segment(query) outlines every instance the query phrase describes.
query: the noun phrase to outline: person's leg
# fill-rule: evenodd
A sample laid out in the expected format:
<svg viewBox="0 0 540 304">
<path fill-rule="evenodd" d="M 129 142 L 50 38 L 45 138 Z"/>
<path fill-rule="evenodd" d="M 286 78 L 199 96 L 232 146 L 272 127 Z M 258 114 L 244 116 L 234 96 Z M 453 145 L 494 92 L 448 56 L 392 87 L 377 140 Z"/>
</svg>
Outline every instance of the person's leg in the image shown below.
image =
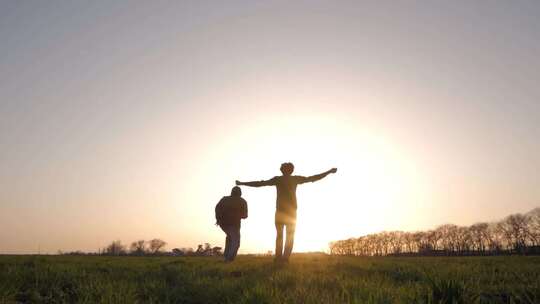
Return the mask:
<svg viewBox="0 0 540 304">
<path fill-rule="evenodd" d="M 286 240 L 284 253 L 284 257 L 287 261 L 288 260 L 292 252 L 294 243 L 295 227 L 295 222 L 290 223 L 286 224 Z"/>
<path fill-rule="evenodd" d="M 276 230 L 276 238 L 275 255 L 276 259 L 280 259 L 282 255 L 283 247 L 283 231 L 284 225 L 281 223 L 276 222 L 275 224 Z"/>
<path fill-rule="evenodd" d="M 234 260 L 237 254 L 240 244 L 240 227 L 231 227 L 230 234 L 230 240 L 231 238 L 229 255 L 231 261 Z"/>
<path fill-rule="evenodd" d="M 225 247 L 223 255 L 224 255 L 224 258 L 227 262 L 229 259 L 230 252 L 231 246 L 231 238 L 230 236 L 228 227 L 222 226 L 221 225 L 222 230 L 226 233 Z"/>
</svg>

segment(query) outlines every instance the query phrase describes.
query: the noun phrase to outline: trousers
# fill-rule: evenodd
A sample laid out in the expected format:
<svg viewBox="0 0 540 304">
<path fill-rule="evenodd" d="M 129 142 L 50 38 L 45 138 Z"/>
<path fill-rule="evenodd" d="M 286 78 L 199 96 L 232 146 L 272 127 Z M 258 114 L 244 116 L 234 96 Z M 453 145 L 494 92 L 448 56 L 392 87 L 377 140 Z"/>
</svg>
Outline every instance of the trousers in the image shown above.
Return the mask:
<svg viewBox="0 0 540 304">
<path fill-rule="evenodd" d="M 276 237 L 275 254 L 276 258 L 283 258 L 287 260 L 290 256 L 293 250 L 295 230 L 296 223 L 295 221 L 287 222 L 282 222 L 276 221 L 275 225 L 276 229 Z M 286 228 L 286 234 L 285 247 L 283 251 L 283 235 Z"/>
<path fill-rule="evenodd" d="M 222 225 L 221 228 L 225 233 L 226 237 L 224 255 L 225 261 L 233 261 L 237 254 L 240 244 L 240 226 L 232 225 Z"/>
</svg>

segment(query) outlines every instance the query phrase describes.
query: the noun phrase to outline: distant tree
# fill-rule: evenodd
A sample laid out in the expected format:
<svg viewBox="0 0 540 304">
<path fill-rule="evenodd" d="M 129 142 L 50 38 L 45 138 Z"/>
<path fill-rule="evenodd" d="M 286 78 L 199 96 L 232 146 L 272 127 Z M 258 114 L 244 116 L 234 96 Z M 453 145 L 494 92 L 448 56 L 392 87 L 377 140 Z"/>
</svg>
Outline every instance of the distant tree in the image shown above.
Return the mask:
<svg viewBox="0 0 540 304">
<path fill-rule="evenodd" d="M 347 255 L 352 255 L 354 254 L 355 240 L 354 238 L 350 238 L 350 239 L 345 240 L 343 244 L 345 248 L 344 248 L 346 252 Z"/>
<path fill-rule="evenodd" d="M 390 252 L 393 254 L 399 254 L 403 251 L 404 239 L 404 233 L 400 231 L 392 231 L 388 233 L 388 240 L 390 248 Z"/>
<path fill-rule="evenodd" d="M 185 253 L 183 254 L 189 255 L 193 255 L 194 253 L 194 252 L 193 248 L 189 247 L 184 247 L 186 248 L 181 248 L 181 250 Z"/>
<path fill-rule="evenodd" d="M 104 254 L 109 255 L 122 255 L 126 254 L 126 247 L 122 244 L 120 240 L 115 240 L 117 241 L 114 241 L 106 247 L 103 251 Z"/>
<path fill-rule="evenodd" d="M 208 256 L 214 255 L 213 254 L 213 248 L 210 243 L 206 243 L 204 244 L 203 255 Z"/>
<path fill-rule="evenodd" d="M 339 243 L 342 241 L 332 241 L 334 242 L 330 242 L 329 245 L 330 254 L 334 255 L 338 255 L 341 254 L 339 246 Z M 268 251 L 271 253 L 269 255 L 273 254 L 272 253 L 272 251 Z"/>
<path fill-rule="evenodd" d="M 458 227 L 457 232 L 456 230 L 457 240 L 457 248 L 458 254 L 462 254 L 461 253 L 470 251 L 471 245 L 471 237 L 470 232 L 468 227 Z"/>
<path fill-rule="evenodd" d="M 427 245 L 426 249 L 430 251 L 440 250 L 441 246 L 441 235 L 438 231 L 434 230 L 428 230 L 425 235 L 426 237 L 426 241 Z"/>
<path fill-rule="evenodd" d="M 197 250 L 192 254 L 203 256 L 221 255 L 221 247 L 212 247 L 210 243 L 204 243 L 204 246 L 203 244 L 199 244 Z M 193 253 L 193 249 L 190 248 L 190 249 Z"/>
<path fill-rule="evenodd" d="M 145 240 L 143 240 L 133 241 L 130 247 L 130 250 L 131 254 L 138 255 L 143 255 L 147 252 L 147 248 L 146 244 L 147 244 Z"/>
<path fill-rule="evenodd" d="M 418 231 L 413 233 L 412 237 L 414 241 L 416 249 L 417 252 L 421 252 L 426 249 L 425 235 L 426 233 L 422 231 Z"/>
<path fill-rule="evenodd" d="M 386 255 L 389 253 L 389 249 L 390 241 L 389 233 L 385 231 L 384 231 L 378 234 L 378 241 L 380 245 L 381 250 L 380 255 Z"/>
<path fill-rule="evenodd" d="M 353 254 L 359 256 L 366 256 L 370 254 L 368 245 L 366 241 L 366 237 L 360 237 L 352 240 L 353 244 L 353 250 L 354 250 Z"/>
<path fill-rule="evenodd" d="M 372 256 L 412 254 L 429 255 L 459 255 L 482 254 L 508 254 L 512 253 L 531 254 L 540 254 L 540 208 L 536 208 L 525 214 L 513 214 L 498 222 L 492 223 L 477 223 L 468 227 L 449 224 L 442 225 L 433 230 L 412 232 L 392 231 L 384 231 L 344 240 L 340 240 L 329 243 L 330 253 L 340 255 L 351 255 Z M 200 250 L 204 251 L 201 244 Z"/>
<path fill-rule="evenodd" d="M 414 239 L 414 234 L 410 232 L 404 232 L 403 235 L 403 241 L 406 249 L 405 249 L 407 253 L 412 253 L 416 251 Z"/>
<path fill-rule="evenodd" d="M 172 254 L 176 256 L 181 256 L 185 255 L 185 252 L 178 248 L 174 248 L 173 250 L 172 248 Z"/>
<path fill-rule="evenodd" d="M 440 239 L 440 248 L 445 251 L 449 253 L 454 251 L 456 247 L 456 237 L 455 237 L 458 226 L 451 224 L 445 224 L 436 228 L 436 230 Z"/>
<path fill-rule="evenodd" d="M 488 227 L 489 227 L 488 223 L 477 223 L 469 226 L 469 231 L 471 239 L 471 247 L 472 249 L 480 252 L 484 252 L 488 246 L 489 238 Z"/>
<path fill-rule="evenodd" d="M 222 255 L 222 247 L 220 247 L 216 246 L 212 248 L 212 255 L 218 256 Z"/>
<path fill-rule="evenodd" d="M 532 246 L 540 246 L 540 208 L 536 208 L 525 215 L 528 217 L 528 229 L 527 234 L 530 240 Z"/>
<path fill-rule="evenodd" d="M 505 249 L 506 238 L 504 232 L 500 227 L 501 227 L 500 223 L 491 223 L 488 227 L 488 232 L 489 238 L 488 243 L 488 247 L 491 252 L 498 253 Z"/>
<path fill-rule="evenodd" d="M 529 219 L 525 216 L 521 214 L 514 214 L 507 217 L 502 221 L 498 223 L 498 228 L 502 233 L 506 241 L 507 248 L 515 250 L 517 252 L 522 252 L 522 250 L 526 245 L 528 222 Z"/>
<path fill-rule="evenodd" d="M 148 242 L 148 247 L 149 251 L 153 254 L 156 254 L 160 252 L 167 244 L 165 241 L 155 238 L 157 239 L 153 239 Z"/>
</svg>

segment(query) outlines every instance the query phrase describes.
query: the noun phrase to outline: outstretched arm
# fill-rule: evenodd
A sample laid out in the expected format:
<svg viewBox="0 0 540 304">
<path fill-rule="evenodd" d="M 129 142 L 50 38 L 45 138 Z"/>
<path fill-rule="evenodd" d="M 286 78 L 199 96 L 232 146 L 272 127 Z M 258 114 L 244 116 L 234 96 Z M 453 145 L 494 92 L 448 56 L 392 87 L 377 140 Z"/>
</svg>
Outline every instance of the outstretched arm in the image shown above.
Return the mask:
<svg viewBox="0 0 540 304">
<path fill-rule="evenodd" d="M 333 168 L 323 173 L 307 177 L 306 178 L 304 182 L 314 182 L 319 180 L 323 178 L 332 173 L 336 173 L 337 172 L 337 168 Z"/>
<path fill-rule="evenodd" d="M 266 186 L 271 186 L 275 185 L 275 181 L 273 177 L 272 179 L 268 180 L 258 181 L 244 182 L 236 181 L 236 185 L 241 186 L 259 187 Z"/>
</svg>

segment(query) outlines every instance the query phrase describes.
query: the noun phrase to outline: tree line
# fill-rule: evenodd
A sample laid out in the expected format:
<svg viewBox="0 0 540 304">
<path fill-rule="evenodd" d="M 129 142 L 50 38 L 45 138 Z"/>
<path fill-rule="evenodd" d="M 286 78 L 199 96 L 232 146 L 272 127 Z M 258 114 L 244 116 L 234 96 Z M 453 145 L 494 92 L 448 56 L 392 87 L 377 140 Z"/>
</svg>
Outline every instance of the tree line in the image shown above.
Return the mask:
<svg viewBox="0 0 540 304">
<path fill-rule="evenodd" d="M 540 254 L 540 208 L 536 208 L 525 214 L 512 214 L 497 222 L 490 223 L 484 222 L 477 223 L 470 226 L 459 226 L 452 224 L 442 225 L 432 230 L 411 232 L 397 231 L 386 231 L 329 243 L 330 254 L 338 255 L 371 256 L 443 255 L 488 255 L 511 254 Z"/>
<path fill-rule="evenodd" d="M 168 243 L 160 239 L 156 238 L 148 241 L 142 240 L 133 241 L 129 246 L 125 245 L 119 240 L 113 241 L 103 248 L 99 249 L 98 252 L 84 252 L 80 251 L 64 252 L 59 251 L 58 254 L 65 255 L 96 255 L 119 256 L 213 256 L 222 255 L 222 248 L 217 246 L 213 246 L 209 243 L 199 244 L 196 250 L 190 247 L 178 248 L 174 248 L 170 251 L 165 250 Z"/>
</svg>

